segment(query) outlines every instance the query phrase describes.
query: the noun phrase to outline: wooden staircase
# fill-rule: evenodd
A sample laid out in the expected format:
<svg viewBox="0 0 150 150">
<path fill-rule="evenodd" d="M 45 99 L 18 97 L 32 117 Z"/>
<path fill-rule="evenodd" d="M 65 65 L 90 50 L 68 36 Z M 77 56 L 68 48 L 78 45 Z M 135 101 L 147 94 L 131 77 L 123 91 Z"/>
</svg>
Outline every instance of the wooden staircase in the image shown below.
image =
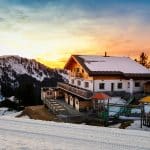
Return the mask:
<svg viewBox="0 0 150 150">
<path fill-rule="evenodd" d="M 67 114 L 67 110 L 60 104 L 56 101 L 58 100 L 50 99 L 44 99 L 43 101 L 44 105 L 46 105 L 53 113 L 58 115 L 59 114 Z"/>
</svg>

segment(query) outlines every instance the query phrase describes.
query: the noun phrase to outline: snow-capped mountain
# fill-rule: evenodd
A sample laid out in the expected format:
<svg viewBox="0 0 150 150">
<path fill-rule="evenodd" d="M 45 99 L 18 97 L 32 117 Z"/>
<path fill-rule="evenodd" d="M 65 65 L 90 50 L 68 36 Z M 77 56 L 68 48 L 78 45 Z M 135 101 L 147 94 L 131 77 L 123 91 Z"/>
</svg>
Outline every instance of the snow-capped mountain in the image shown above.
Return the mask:
<svg viewBox="0 0 150 150">
<path fill-rule="evenodd" d="M 29 87 L 35 90 L 36 88 L 36 93 L 40 94 L 40 88 L 43 86 L 56 86 L 57 82 L 59 81 L 63 81 L 63 79 L 62 75 L 60 75 L 59 71 L 55 69 L 51 69 L 48 67 L 40 63 L 33 59 L 21 58 L 23 57 L 15 56 L 1 56 L 0 59 L 0 84 L 2 87 L 2 94 L 6 96 L 12 96 L 17 90 L 17 94 L 22 92 L 23 93 L 22 96 L 29 88 L 27 87 Z M 31 95 L 33 93 L 32 91 Z M 18 91 L 19 88 L 19 93 Z M 38 91 L 37 89 L 38 87 Z"/>
<path fill-rule="evenodd" d="M 0 59 L 0 77 L 2 77 L 7 75 L 10 79 L 14 81 L 18 75 L 22 75 L 25 74 L 30 76 L 34 78 L 39 81 L 43 81 L 45 77 L 46 78 L 50 78 L 54 76 L 56 72 L 54 70 L 47 67 L 33 59 L 28 59 L 17 56 L 1 56 Z"/>
</svg>

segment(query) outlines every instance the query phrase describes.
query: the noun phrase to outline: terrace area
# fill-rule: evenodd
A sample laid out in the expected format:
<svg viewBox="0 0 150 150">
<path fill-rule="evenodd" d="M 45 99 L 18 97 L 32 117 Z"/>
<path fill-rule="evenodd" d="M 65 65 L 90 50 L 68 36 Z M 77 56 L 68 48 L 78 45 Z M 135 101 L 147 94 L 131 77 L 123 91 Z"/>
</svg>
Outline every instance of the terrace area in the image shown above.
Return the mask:
<svg viewBox="0 0 150 150">
<path fill-rule="evenodd" d="M 57 86 L 59 87 L 57 88 L 59 88 L 73 94 L 78 96 L 84 99 L 90 99 L 92 97 L 93 93 L 90 91 L 82 89 L 78 87 L 75 87 L 71 85 L 65 83 L 61 83 L 59 82 Z"/>
</svg>

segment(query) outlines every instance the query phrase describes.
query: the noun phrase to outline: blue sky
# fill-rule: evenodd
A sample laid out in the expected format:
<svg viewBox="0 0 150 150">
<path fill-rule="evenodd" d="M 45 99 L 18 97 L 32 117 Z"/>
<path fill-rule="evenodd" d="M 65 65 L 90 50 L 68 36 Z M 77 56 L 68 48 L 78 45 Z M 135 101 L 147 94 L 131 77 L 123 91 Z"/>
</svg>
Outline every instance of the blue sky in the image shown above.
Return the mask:
<svg viewBox="0 0 150 150">
<path fill-rule="evenodd" d="M 51 63 L 51 61 L 60 62 L 64 62 L 68 58 L 70 54 L 103 54 L 106 50 L 111 55 L 137 57 L 141 51 L 145 51 L 148 54 L 150 54 L 150 42 L 149 38 L 150 32 L 150 0 L 0 0 L 0 48 L 5 50 L 0 51 L 0 55 L 12 54 L 24 56 L 24 57 L 37 58 L 41 61 Z"/>
</svg>

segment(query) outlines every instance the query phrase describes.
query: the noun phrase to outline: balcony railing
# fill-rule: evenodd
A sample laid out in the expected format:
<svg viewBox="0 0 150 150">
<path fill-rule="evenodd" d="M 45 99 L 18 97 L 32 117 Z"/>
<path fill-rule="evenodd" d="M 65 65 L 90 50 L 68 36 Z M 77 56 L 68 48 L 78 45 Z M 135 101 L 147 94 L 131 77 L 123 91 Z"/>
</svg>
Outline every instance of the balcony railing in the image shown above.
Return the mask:
<svg viewBox="0 0 150 150">
<path fill-rule="evenodd" d="M 83 76 L 83 74 L 79 72 L 75 73 L 77 72 L 72 72 L 71 71 L 70 76 L 74 77 L 78 77 L 82 78 Z"/>
<path fill-rule="evenodd" d="M 88 90 L 81 89 L 78 87 L 74 87 L 68 84 L 62 83 L 59 82 L 58 85 L 58 87 L 67 91 L 71 93 L 76 95 L 85 99 L 90 99 L 90 97 L 94 94 L 90 91 L 86 91 Z"/>
<path fill-rule="evenodd" d="M 82 73 L 76 73 L 75 76 L 78 77 L 82 78 L 83 77 Z"/>
</svg>

